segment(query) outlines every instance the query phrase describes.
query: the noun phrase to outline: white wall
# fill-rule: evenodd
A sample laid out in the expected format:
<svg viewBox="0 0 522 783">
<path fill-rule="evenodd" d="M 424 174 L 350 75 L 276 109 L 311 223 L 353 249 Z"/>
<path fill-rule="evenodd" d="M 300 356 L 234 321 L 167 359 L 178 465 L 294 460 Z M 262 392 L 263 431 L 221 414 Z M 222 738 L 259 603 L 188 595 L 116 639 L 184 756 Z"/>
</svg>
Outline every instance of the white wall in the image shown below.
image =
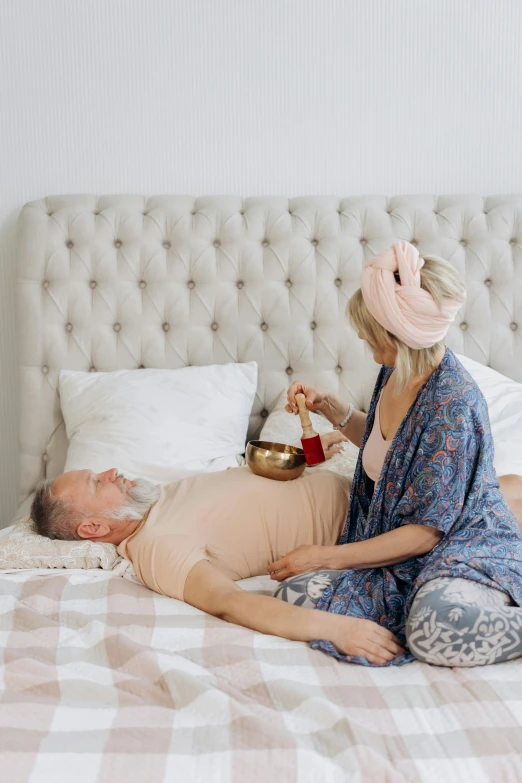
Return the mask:
<svg viewBox="0 0 522 783">
<path fill-rule="evenodd" d="M 13 296 L 15 275 L 14 229 L 17 212 L 26 201 L 53 193 L 82 192 L 285 194 L 298 194 L 501 193 L 522 191 L 521 4 L 518 0 L 0 0 L 0 526 L 8 523 L 16 504 L 16 355 Z"/>
</svg>

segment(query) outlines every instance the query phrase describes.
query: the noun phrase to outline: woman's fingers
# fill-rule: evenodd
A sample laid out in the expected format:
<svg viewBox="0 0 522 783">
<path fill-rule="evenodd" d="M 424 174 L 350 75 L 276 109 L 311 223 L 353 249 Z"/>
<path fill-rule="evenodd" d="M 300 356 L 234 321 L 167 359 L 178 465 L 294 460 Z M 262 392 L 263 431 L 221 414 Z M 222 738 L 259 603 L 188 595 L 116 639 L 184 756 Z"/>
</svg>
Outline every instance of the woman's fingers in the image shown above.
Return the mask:
<svg viewBox="0 0 522 783">
<path fill-rule="evenodd" d="M 270 578 L 272 580 L 280 582 L 284 581 L 288 578 L 294 574 L 287 569 L 283 569 L 283 570 L 279 572 L 275 572 L 271 573 Z"/>
<path fill-rule="evenodd" d="M 306 393 L 306 388 L 304 384 L 299 381 L 295 381 L 292 385 L 288 390 L 287 394 L 287 398 L 288 402 L 286 408 L 287 411 L 296 414 L 298 413 L 298 408 L 296 400 L 295 395 L 299 393 Z"/>
<path fill-rule="evenodd" d="M 286 567 L 287 565 L 286 555 L 282 555 L 281 558 L 268 564 L 267 569 L 268 573 L 274 572 Z"/>
<path fill-rule="evenodd" d="M 314 411 L 317 407 L 317 399 L 319 395 L 315 389 L 309 388 L 305 395 L 305 404 L 308 409 Z"/>
<path fill-rule="evenodd" d="M 306 384 L 300 381 L 296 381 L 289 389 L 287 393 L 287 399 L 288 401 L 285 409 L 289 412 L 296 414 L 298 413 L 298 407 L 295 398 L 296 393 L 301 393 L 305 395 L 305 406 L 311 411 L 319 409 L 324 393 L 319 391 L 313 387 Z"/>
<path fill-rule="evenodd" d="M 268 564 L 267 571 L 272 580 L 282 581 L 295 574 L 291 569 L 288 559 L 285 555 L 277 561 Z"/>
<path fill-rule="evenodd" d="M 270 577 L 271 579 L 279 582 L 283 581 L 291 576 L 295 575 L 293 571 L 287 567 L 283 567 L 283 568 L 270 572 Z"/>
</svg>

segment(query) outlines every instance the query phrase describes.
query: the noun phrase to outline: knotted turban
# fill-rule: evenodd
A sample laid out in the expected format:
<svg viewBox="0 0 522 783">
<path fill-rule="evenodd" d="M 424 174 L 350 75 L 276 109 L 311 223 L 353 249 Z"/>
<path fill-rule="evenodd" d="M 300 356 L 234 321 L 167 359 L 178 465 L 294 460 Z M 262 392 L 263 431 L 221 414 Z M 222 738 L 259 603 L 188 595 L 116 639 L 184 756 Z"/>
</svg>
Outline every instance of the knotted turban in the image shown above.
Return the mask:
<svg viewBox="0 0 522 783">
<path fill-rule="evenodd" d="M 421 288 L 420 271 L 425 262 L 413 245 L 405 241 L 399 241 L 389 249 L 368 260 L 362 272 L 361 287 L 364 301 L 371 315 L 388 331 L 412 349 L 421 349 L 431 347 L 443 339 L 463 302 L 445 297 L 439 307 L 429 292 Z M 398 284 L 395 275 L 397 271 L 400 279 Z"/>
</svg>

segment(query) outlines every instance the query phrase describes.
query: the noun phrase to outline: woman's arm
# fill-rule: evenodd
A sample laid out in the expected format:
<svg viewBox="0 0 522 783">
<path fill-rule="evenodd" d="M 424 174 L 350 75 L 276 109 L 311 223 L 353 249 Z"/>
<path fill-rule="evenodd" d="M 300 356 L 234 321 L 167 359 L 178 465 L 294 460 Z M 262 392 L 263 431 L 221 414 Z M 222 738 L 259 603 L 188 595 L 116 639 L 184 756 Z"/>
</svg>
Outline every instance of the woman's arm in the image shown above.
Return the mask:
<svg viewBox="0 0 522 783">
<path fill-rule="evenodd" d="M 357 410 L 354 410 L 350 419 L 346 425 L 340 431 L 355 445 L 360 449 L 366 424 L 367 414 Z M 344 418 L 348 411 L 348 405 L 344 403 L 335 395 L 327 393 L 324 398 L 321 411 L 326 418 L 335 426 L 339 424 Z"/>
<path fill-rule="evenodd" d="M 367 540 L 328 548 L 331 552 L 331 559 L 335 564 L 328 567 L 336 569 L 357 569 L 377 567 L 392 565 L 405 561 L 413 557 L 418 557 L 430 552 L 443 536 L 441 531 L 432 527 L 420 525 L 407 525 Z"/>
<path fill-rule="evenodd" d="M 432 527 L 412 524 L 394 530 L 364 541 L 334 546 L 301 546 L 268 566 L 268 572 L 275 581 L 282 581 L 288 577 L 314 570 L 326 569 L 341 570 L 371 568 L 393 565 L 429 553 L 441 539 L 444 533 Z"/>
</svg>

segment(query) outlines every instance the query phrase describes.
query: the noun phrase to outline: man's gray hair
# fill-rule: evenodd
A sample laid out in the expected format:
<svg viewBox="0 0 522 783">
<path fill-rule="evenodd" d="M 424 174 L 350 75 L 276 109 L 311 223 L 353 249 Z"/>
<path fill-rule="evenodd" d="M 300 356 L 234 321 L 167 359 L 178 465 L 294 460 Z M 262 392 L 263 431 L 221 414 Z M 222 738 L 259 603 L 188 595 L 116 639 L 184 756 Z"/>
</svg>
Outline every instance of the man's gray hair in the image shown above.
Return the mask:
<svg viewBox="0 0 522 783">
<path fill-rule="evenodd" d="M 73 501 L 60 499 L 53 494 L 52 480 L 47 479 L 40 482 L 37 487 L 30 514 L 33 523 L 33 527 L 36 532 L 51 539 L 72 540 L 84 540 L 76 532 L 79 524 L 93 516 L 92 512 L 79 509 Z M 105 518 L 118 521 L 129 520 L 140 521 L 158 499 L 160 494 L 160 487 L 144 479 L 137 478 L 133 486 L 126 490 L 127 499 L 120 507 L 109 510 L 104 513 Z M 123 476 L 118 475 L 118 479 L 123 480 Z"/>
<path fill-rule="evenodd" d="M 47 479 L 39 482 L 36 488 L 35 496 L 31 508 L 30 515 L 34 530 L 39 534 L 51 539 L 72 540 L 83 540 L 76 531 L 79 524 L 88 516 L 76 508 L 73 503 L 56 497 L 53 493 L 52 480 Z"/>
</svg>

